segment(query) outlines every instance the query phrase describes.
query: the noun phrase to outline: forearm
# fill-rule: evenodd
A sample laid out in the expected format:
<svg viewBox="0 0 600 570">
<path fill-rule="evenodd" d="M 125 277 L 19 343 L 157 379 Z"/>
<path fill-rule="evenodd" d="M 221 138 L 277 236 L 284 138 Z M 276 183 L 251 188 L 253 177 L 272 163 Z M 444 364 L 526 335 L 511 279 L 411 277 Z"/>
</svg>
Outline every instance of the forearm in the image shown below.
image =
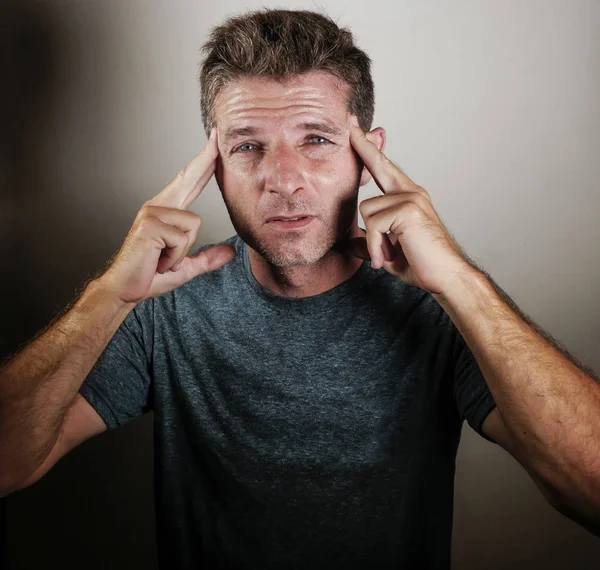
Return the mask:
<svg viewBox="0 0 600 570">
<path fill-rule="evenodd" d="M 42 334 L 7 362 L 0 370 L 0 477 L 3 482 L 26 477 L 37 468 L 48 454 L 57 440 L 65 415 L 89 372 L 126 316 L 134 306 L 120 302 L 97 281 L 91 281 L 71 309 L 62 316 Z"/>
<path fill-rule="evenodd" d="M 572 505 L 588 505 L 596 510 L 600 509 L 600 384 L 551 339 L 541 331 L 497 291 L 490 279 L 478 270 L 456 281 L 450 292 L 434 296 L 450 316 L 475 356 L 497 405 L 500 414 L 511 439 L 512 451 L 523 465 L 556 490 Z"/>
</svg>

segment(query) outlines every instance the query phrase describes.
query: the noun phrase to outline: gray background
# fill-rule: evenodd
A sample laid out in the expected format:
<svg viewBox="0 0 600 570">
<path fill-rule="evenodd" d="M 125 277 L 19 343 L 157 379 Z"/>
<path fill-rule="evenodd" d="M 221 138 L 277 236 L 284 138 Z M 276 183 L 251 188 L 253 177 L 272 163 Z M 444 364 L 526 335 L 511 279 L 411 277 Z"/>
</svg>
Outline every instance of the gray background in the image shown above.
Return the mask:
<svg viewBox="0 0 600 570">
<path fill-rule="evenodd" d="M 443 220 L 472 257 L 483 265 L 524 311 L 593 369 L 600 370 L 600 319 L 599 215 L 600 143 L 600 2 L 594 0 L 337 1 L 299 2 L 287 7 L 323 8 L 342 25 L 351 27 L 360 46 L 372 56 L 376 93 L 376 125 L 388 129 L 387 154 L 430 193 Z M 199 49 L 209 29 L 227 15 L 273 3 L 186 1 L 5 1 L 1 10 L 0 176 L 0 241 L 2 354 L 13 350 L 58 312 L 118 248 L 142 203 L 154 195 L 204 144 L 196 80 Z M 87 442 L 63 459 L 43 480 L 5 500 L 9 568 L 156 568 L 152 489 L 152 420 L 149 416 Z M 600 541 L 551 509 L 515 460 L 465 427 L 458 460 L 453 560 L 456 569 L 589 569 L 600 567 Z M 222 240 L 232 234 L 232 227 L 213 181 L 191 209 L 205 217 L 198 244 Z M 378 195 L 371 182 L 360 197 Z"/>
</svg>

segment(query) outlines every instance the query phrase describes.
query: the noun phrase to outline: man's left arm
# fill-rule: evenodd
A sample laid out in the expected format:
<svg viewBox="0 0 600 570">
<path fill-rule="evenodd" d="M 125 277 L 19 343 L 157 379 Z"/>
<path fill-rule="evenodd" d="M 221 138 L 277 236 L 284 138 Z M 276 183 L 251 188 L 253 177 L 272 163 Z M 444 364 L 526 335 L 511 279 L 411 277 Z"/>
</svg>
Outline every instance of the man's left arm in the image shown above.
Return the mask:
<svg viewBox="0 0 600 570">
<path fill-rule="evenodd" d="M 550 503 L 561 512 L 595 534 L 600 535 L 600 382 L 565 350 L 527 318 L 485 272 L 473 268 L 459 275 L 442 294 L 432 294 L 451 318 L 475 357 L 497 406 L 482 425 L 484 433 L 511 453 L 530 474 Z"/>
<path fill-rule="evenodd" d="M 348 124 L 350 143 L 384 195 L 362 201 L 359 208 L 366 226 L 366 245 L 373 268 L 383 268 L 406 283 L 429 292 L 447 312 L 475 357 L 497 406 L 483 424 L 483 432 L 513 455 L 525 468 L 554 507 L 592 532 L 600 536 L 600 381 L 530 321 L 484 271 L 472 262 L 452 237 L 437 214 L 427 191 L 412 181 L 365 136 L 355 116 L 349 115 Z"/>
</svg>

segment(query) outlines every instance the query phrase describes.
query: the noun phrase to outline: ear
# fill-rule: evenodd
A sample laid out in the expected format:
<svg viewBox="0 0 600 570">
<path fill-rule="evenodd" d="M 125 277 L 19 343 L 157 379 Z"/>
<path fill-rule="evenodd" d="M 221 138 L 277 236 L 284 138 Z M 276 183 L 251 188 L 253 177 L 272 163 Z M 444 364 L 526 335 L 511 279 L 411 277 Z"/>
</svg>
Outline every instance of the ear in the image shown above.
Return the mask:
<svg viewBox="0 0 600 570">
<path fill-rule="evenodd" d="M 218 155 L 216 161 L 216 165 L 214 174 L 215 180 L 219 189 L 222 194 L 223 191 L 222 181 L 223 179 L 223 165 L 220 154 Z"/>
<path fill-rule="evenodd" d="M 386 143 L 386 133 L 385 129 L 381 127 L 377 127 L 365 135 L 367 139 L 371 141 L 382 152 L 384 151 Z M 363 186 L 369 182 L 373 177 L 365 166 L 361 174 L 360 186 Z"/>
</svg>

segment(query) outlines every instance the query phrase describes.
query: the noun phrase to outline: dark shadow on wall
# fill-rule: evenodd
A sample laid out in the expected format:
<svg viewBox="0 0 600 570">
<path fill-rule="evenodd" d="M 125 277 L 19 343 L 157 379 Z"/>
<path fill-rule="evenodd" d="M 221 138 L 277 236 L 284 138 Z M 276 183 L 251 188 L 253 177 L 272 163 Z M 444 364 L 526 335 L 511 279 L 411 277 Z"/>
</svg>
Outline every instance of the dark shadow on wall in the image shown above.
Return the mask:
<svg viewBox="0 0 600 570">
<path fill-rule="evenodd" d="M 51 29 L 44 21 L 39 11 L 34 11 L 17 2 L 4 2 L 0 9 L 0 65 L 3 87 L 0 91 L 0 208 L 0 286 L 2 333 L 0 337 L 0 357 L 4 358 L 15 350 L 41 325 L 44 314 L 43 303 L 31 286 L 35 277 L 24 239 L 28 231 L 24 204 L 33 191 L 31 182 L 35 179 L 36 151 L 40 148 L 36 143 L 36 126 L 42 116 L 51 109 L 57 54 L 56 43 Z M 7 535 L 7 498 L 0 501 L 0 568 L 8 568 Z"/>
<path fill-rule="evenodd" d="M 0 91 L 0 181 L 0 265 L 1 269 L 0 292 L 3 300 L 1 318 L 3 331 L 0 340 L 0 355 L 5 356 L 13 351 L 43 324 L 48 311 L 33 285 L 39 276 L 35 270 L 35 260 L 31 259 L 28 248 L 31 239 L 35 239 L 35 228 L 29 221 L 27 204 L 39 189 L 39 155 L 41 148 L 40 139 L 46 135 L 40 127 L 51 112 L 58 93 L 57 77 L 59 52 L 56 31 L 40 9 L 34 9 L 21 2 L 3 3 L 0 13 L 0 66 L 4 86 Z"/>
<path fill-rule="evenodd" d="M 120 212 L 120 220 L 98 220 L 91 229 L 85 227 L 85 218 L 60 195 L 60 177 L 54 177 L 50 152 L 57 123 L 57 110 L 64 100 L 65 76 L 71 72 L 64 63 L 74 46 L 67 41 L 74 19 L 61 17 L 78 6 L 70 2 L 61 3 L 15 0 L 0 2 L 0 125 L 0 310 L 0 360 L 4 361 L 60 314 L 91 276 L 101 269 L 123 239 L 130 212 Z M 147 416 L 114 433 L 108 433 L 88 442 L 65 458 L 39 482 L 0 501 L 0 568 L 15 570 L 23 568 L 143 568 L 150 570 L 156 567 L 152 487 L 152 417 Z M 59 275 L 55 274 L 54 260 L 60 260 Z M 89 3 L 85 8 L 89 17 L 95 6 Z M 105 235 L 97 235 L 98 226 L 106 227 Z M 102 52 L 102 46 L 95 45 L 94 50 Z"/>
</svg>

